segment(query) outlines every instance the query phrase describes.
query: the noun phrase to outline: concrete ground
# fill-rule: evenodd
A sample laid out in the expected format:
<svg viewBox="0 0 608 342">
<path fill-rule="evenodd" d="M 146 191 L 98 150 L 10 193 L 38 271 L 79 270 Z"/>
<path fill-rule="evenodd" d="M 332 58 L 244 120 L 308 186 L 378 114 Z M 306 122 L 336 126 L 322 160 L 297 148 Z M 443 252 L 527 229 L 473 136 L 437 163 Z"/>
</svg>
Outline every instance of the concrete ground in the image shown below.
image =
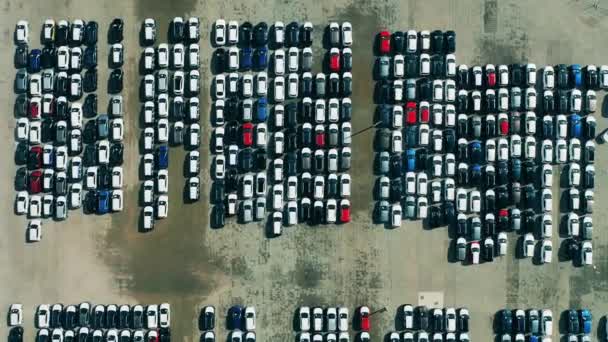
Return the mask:
<svg viewBox="0 0 608 342">
<path fill-rule="evenodd" d="M 454 29 L 457 33 L 457 56 L 459 64 L 533 62 L 538 65 L 562 63 L 608 64 L 604 32 L 608 29 L 608 1 L 601 0 L 595 8 L 593 0 L 481 1 L 345 1 L 319 2 L 301 1 L 248 1 L 68 0 L 28 1 L 2 0 L 0 8 L 1 35 L 0 102 L 4 104 L 6 123 L 0 130 L 5 145 L 0 146 L 0 155 L 12 157 L 14 120 L 10 117 L 13 101 L 12 33 L 17 19 L 29 19 L 34 43 L 44 18 L 98 20 L 103 37 L 112 18 L 120 15 L 125 21 L 125 90 L 127 121 L 125 211 L 119 214 L 96 217 L 73 212 L 65 223 L 45 222 L 43 242 L 33 245 L 24 244 L 25 219 L 12 214 L 14 165 L 11 160 L 0 169 L 0 194 L 8 199 L 0 203 L 3 214 L 0 266 L 0 307 L 8 308 L 9 303 L 22 302 L 26 309 L 26 338 L 34 337 L 33 312 L 37 303 L 75 303 L 87 300 L 96 303 L 156 303 L 166 301 L 172 303 L 174 341 L 197 341 L 197 315 L 202 305 L 215 305 L 222 314 L 233 304 L 254 305 L 258 311 L 257 335 L 260 341 L 291 341 L 293 335 L 291 322 L 295 309 L 301 305 L 345 305 L 352 309 L 365 304 L 375 310 L 386 306 L 389 311 L 372 316 L 374 341 L 394 328 L 393 317 L 398 305 L 434 299 L 446 306 L 467 306 L 472 314 L 471 339 L 485 342 L 492 337 L 492 315 L 501 308 L 552 308 L 555 314 L 570 307 L 588 307 L 593 311 L 595 327 L 608 308 L 608 225 L 603 221 L 608 215 L 602 209 L 607 194 L 605 147 L 598 147 L 594 250 L 594 267 L 579 269 L 564 261 L 537 267 L 528 260 L 515 260 L 513 243 L 508 257 L 473 268 L 447 262 L 448 236 L 446 229 L 424 230 L 419 222 L 407 223 L 392 232 L 371 224 L 372 194 L 372 130 L 355 137 L 353 149 L 354 214 L 352 223 L 341 227 L 290 227 L 280 239 L 266 240 L 262 225 L 239 226 L 230 224 L 220 230 L 211 230 L 208 225 L 209 157 L 205 143 L 201 149 L 204 158 L 202 200 L 190 206 L 181 203 L 183 149 L 171 149 L 171 183 L 169 219 L 157 223 L 154 233 L 138 234 L 137 175 L 138 102 L 137 94 L 138 28 L 145 17 L 154 17 L 164 27 L 173 16 L 199 16 L 205 29 L 218 17 L 242 21 L 309 20 L 315 24 L 316 51 L 320 51 L 320 28 L 331 20 L 352 22 L 354 29 L 354 132 L 372 124 L 372 38 L 379 29 Z M 209 31 L 201 31 L 203 66 L 202 114 L 210 111 Z M 99 106 L 106 104 L 107 68 L 100 66 Z M 209 137 L 210 127 L 204 115 L 203 141 Z M 107 48 L 99 42 L 100 61 L 105 61 Z M 599 132 L 608 126 L 598 112 Z M 225 329 L 215 330 L 222 341 Z M 7 327 L 1 326 L 0 335 L 6 336 Z"/>
</svg>

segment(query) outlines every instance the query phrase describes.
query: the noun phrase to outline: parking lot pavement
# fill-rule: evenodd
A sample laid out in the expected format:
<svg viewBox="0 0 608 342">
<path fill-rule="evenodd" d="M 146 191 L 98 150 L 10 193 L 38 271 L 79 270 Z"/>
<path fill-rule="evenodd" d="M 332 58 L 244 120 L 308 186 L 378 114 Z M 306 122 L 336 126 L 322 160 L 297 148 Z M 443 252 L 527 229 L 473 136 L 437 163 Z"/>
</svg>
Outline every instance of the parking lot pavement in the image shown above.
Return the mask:
<svg viewBox="0 0 608 342">
<path fill-rule="evenodd" d="M 280 239 L 266 240 L 261 225 L 230 225 L 217 232 L 208 228 L 209 153 L 202 147 L 202 199 L 194 205 L 183 205 L 181 201 L 170 201 L 170 217 L 157 225 L 155 234 L 137 234 L 137 176 L 137 117 L 139 102 L 137 98 L 137 32 L 144 17 L 155 17 L 160 24 L 159 33 L 173 16 L 200 16 L 202 28 L 208 28 L 217 17 L 242 21 L 309 20 L 317 25 L 332 20 L 351 21 L 354 31 L 354 60 L 353 129 L 354 133 L 371 125 L 372 112 L 371 89 L 372 36 L 384 26 L 420 29 L 451 28 L 457 32 L 457 60 L 470 65 L 491 62 L 495 64 L 531 60 L 539 64 L 574 63 L 607 63 L 608 48 L 602 44 L 607 25 L 608 1 L 601 0 L 596 11 L 591 0 L 569 1 L 440 1 L 334 2 L 314 5 L 300 0 L 287 3 L 234 1 L 230 2 L 164 1 L 74 1 L 18 2 L 10 0 L 3 3 L 0 18 L 4 24 L 0 40 L 3 46 L 12 46 L 11 37 L 17 17 L 39 24 L 45 17 L 96 19 L 100 24 L 100 32 L 105 32 L 111 19 L 120 15 L 125 21 L 125 109 L 127 121 L 125 147 L 125 211 L 108 217 L 72 215 L 68 224 L 45 224 L 44 230 L 54 230 L 37 247 L 23 245 L 24 221 L 12 214 L 12 201 L 2 201 L 2 230 L 0 266 L 0 306 L 6 309 L 11 302 L 23 302 L 27 321 L 31 325 L 34 304 L 46 302 L 171 302 L 175 340 L 191 341 L 197 338 L 196 318 L 201 305 L 214 304 L 220 313 L 235 303 L 254 305 L 258 311 L 257 337 L 263 341 L 284 341 L 292 334 L 291 321 L 294 310 L 302 304 L 343 304 L 351 308 L 366 304 L 373 310 L 386 306 L 389 313 L 405 302 L 416 304 L 420 290 L 444 292 L 444 306 L 467 306 L 472 313 L 471 339 L 490 340 L 492 315 L 502 307 L 550 307 L 555 313 L 571 307 L 589 307 L 594 315 L 594 327 L 608 310 L 607 271 L 608 236 L 606 232 L 606 211 L 595 212 L 594 268 L 576 269 L 569 263 L 555 263 L 541 267 L 512 258 L 514 244 L 506 258 L 472 268 L 446 262 L 447 234 L 442 228 L 426 232 L 418 222 L 404 224 L 400 229 L 390 232 L 370 224 L 372 198 L 371 165 L 372 129 L 353 138 L 353 222 L 341 228 L 326 227 L 295 229 Z M 209 113 L 210 56 L 209 31 L 202 29 L 202 113 Z M 607 199 L 605 146 L 598 144 L 596 199 L 599 208 Z M 0 103 L 12 105 L 12 64 L 0 65 Z M 392 314 L 382 313 L 372 318 L 372 339 L 377 340 L 393 327 Z M 0 194 L 12 197 L 13 163 L 0 168 Z M 14 119 L 0 128 L 3 141 L 12 141 Z M 182 163 L 172 163 L 168 171 L 172 180 L 181 180 Z M 4 62 L 12 60 L 13 49 L 1 49 L 0 56 Z M 12 155 L 12 144 L 1 145 L 0 156 Z M 177 148 L 170 159 L 183 162 L 184 152 Z M 181 186 L 174 186 L 169 195 L 174 200 L 181 196 Z M 608 126 L 598 111 L 598 133 Z M 203 117 L 203 139 L 209 139 L 208 121 Z M 107 80 L 108 69 L 99 67 L 99 80 Z M 100 61 L 108 56 L 100 41 Z M 26 329 L 25 337 L 32 341 L 34 329 Z M 99 103 L 106 103 L 105 92 L 99 90 Z M 6 327 L 1 326 L 0 336 L 7 336 Z M 224 338 L 226 330 L 218 330 L 218 338 Z"/>
</svg>

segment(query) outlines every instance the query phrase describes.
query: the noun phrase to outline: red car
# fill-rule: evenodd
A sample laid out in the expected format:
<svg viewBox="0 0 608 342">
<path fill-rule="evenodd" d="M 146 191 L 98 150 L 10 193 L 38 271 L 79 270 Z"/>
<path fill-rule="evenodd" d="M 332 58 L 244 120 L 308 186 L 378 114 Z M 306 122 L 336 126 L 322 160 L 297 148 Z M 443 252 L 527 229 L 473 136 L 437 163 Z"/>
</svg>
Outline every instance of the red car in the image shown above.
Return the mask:
<svg viewBox="0 0 608 342">
<path fill-rule="evenodd" d="M 40 170 L 36 170 L 32 172 L 31 171 L 29 182 L 29 192 L 32 194 L 36 194 L 42 192 L 42 171 Z"/>
<path fill-rule="evenodd" d="M 40 114 L 41 110 L 39 106 L 39 103 L 34 101 L 31 101 L 29 104 L 29 109 L 30 119 L 40 119 Z"/>
<path fill-rule="evenodd" d="M 349 201 L 344 199 L 340 203 L 340 222 L 345 223 L 350 222 L 350 203 Z"/>
<path fill-rule="evenodd" d="M 423 105 L 420 106 L 419 111 L 420 117 L 419 119 L 421 123 L 429 123 L 430 119 L 430 110 L 428 105 L 426 103 L 423 107 Z"/>
<path fill-rule="evenodd" d="M 315 128 L 315 142 L 317 147 L 323 148 L 325 145 L 325 131 L 323 126 L 321 125 L 317 125 Z"/>
<path fill-rule="evenodd" d="M 381 31 L 379 35 L 379 49 L 381 54 L 389 54 L 391 50 L 391 42 L 390 44 L 391 37 L 389 32 L 387 31 Z"/>
<path fill-rule="evenodd" d="M 504 228 L 508 227 L 509 217 L 509 213 L 507 209 L 500 209 L 498 212 L 498 222 L 499 226 Z"/>
<path fill-rule="evenodd" d="M 29 161 L 35 160 L 35 164 L 32 162 L 28 162 L 28 167 L 31 169 L 37 169 L 42 167 L 42 161 L 43 151 L 41 146 L 34 146 L 30 148 L 29 155 L 28 157 Z"/>
<path fill-rule="evenodd" d="M 486 67 L 486 83 L 488 87 L 495 87 L 496 85 L 496 73 L 495 69 L 493 65 L 489 65 L 487 66 Z"/>
<path fill-rule="evenodd" d="M 332 48 L 330 51 L 329 64 L 330 70 L 333 72 L 339 72 L 340 70 L 340 52 L 338 48 Z"/>
<path fill-rule="evenodd" d="M 359 324 L 360 330 L 365 331 L 370 331 L 370 318 L 369 320 L 370 314 L 370 310 L 367 306 L 363 306 L 359 308 Z"/>
<path fill-rule="evenodd" d="M 500 115 L 501 116 L 499 113 L 499 134 L 505 136 L 509 134 L 509 122 L 508 118 L 502 117 L 501 119 Z"/>
<path fill-rule="evenodd" d="M 242 127 L 242 131 L 243 145 L 247 147 L 252 146 L 253 142 L 253 124 L 251 123 L 244 123 Z"/>
<path fill-rule="evenodd" d="M 407 101 L 405 111 L 406 109 L 406 123 L 411 125 L 412 124 L 416 124 L 417 118 L 417 106 L 415 102 L 408 102 Z"/>
</svg>

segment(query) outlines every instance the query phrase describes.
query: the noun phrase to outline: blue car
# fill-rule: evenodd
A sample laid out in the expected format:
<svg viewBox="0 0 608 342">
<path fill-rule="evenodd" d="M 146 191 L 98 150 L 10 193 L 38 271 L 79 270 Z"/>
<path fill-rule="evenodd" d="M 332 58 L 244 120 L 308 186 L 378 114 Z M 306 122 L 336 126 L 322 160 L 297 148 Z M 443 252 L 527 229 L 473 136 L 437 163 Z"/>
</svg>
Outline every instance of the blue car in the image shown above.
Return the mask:
<svg viewBox="0 0 608 342">
<path fill-rule="evenodd" d="M 256 109 L 257 109 L 256 114 L 257 112 L 257 120 L 260 122 L 265 122 L 267 119 L 268 112 L 267 103 L 267 99 L 264 97 L 258 99 Z"/>
<path fill-rule="evenodd" d="M 407 170 L 408 172 L 412 172 L 416 170 L 416 150 L 412 149 L 407 149 L 406 153 L 407 165 Z"/>
<path fill-rule="evenodd" d="M 582 134 L 582 126 L 581 119 L 580 115 L 577 114 L 573 114 L 569 116 L 570 122 L 570 136 L 573 137 L 580 138 Z"/>
<path fill-rule="evenodd" d="M 255 61 L 255 68 L 258 70 L 263 70 L 267 68 L 268 60 L 268 50 L 266 47 L 262 47 L 255 50 L 255 57 L 254 55 Z"/>
<path fill-rule="evenodd" d="M 241 54 L 240 61 L 241 65 L 240 66 L 242 70 L 250 70 L 252 67 L 252 56 L 253 52 L 252 48 L 248 47 L 246 47 L 241 50 Z"/>
<path fill-rule="evenodd" d="M 582 73 L 581 66 L 578 64 L 572 64 L 570 68 L 571 74 L 572 87 L 579 88 L 582 86 Z"/>
<path fill-rule="evenodd" d="M 159 169 L 167 169 L 168 167 L 169 160 L 168 153 L 168 146 L 164 145 L 162 145 L 158 148 L 157 153 L 157 165 Z"/>
<path fill-rule="evenodd" d="M 592 316 L 591 312 L 587 309 L 581 309 L 580 312 L 580 319 L 582 327 L 582 333 L 586 334 L 590 334 L 592 330 Z"/>
<path fill-rule="evenodd" d="M 241 329 L 244 313 L 244 309 L 242 306 L 236 305 L 231 307 L 228 311 L 227 324 L 228 322 L 228 329 L 232 330 Z"/>
<path fill-rule="evenodd" d="M 482 162 L 483 160 L 483 156 L 481 144 L 479 141 L 474 141 L 469 144 L 470 149 L 470 154 L 471 162 L 477 164 Z"/>
<path fill-rule="evenodd" d="M 520 181 L 522 174 L 521 168 L 522 168 L 521 160 L 517 159 L 512 159 L 511 170 L 511 177 L 512 177 L 514 181 Z"/>
<path fill-rule="evenodd" d="M 42 54 L 40 49 L 33 49 L 30 51 L 29 58 L 29 68 L 32 73 L 40 72 L 41 68 L 41 54 Z"/>
<path fill-rule="evenodd" d="M 109 212 L 109 191 L 103 190 L 101 190 L 97 192 L 97 214 L 105 214 Z"/>
</svg>

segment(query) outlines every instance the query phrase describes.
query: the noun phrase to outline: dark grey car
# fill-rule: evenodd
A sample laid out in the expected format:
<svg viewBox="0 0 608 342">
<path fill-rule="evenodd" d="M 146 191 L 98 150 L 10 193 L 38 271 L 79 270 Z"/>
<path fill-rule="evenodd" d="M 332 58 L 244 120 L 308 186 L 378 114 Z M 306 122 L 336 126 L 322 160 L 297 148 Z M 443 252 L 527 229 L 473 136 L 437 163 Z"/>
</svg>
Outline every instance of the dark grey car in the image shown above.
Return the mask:
<svg viewBox="0 0 608 342">
<path fill-rule="evenodd" d="M 307 148 L 301 150 L 301 161 L 300 159 L 301 167 L 301 171 L 310 171 L 312 167 L 312 159 L 311 150 Z"/>
<path fill-rule="evenodd" d="M 28 84 L 28 75 L 26 70 L 24 69 L 20 69 L 17 73 L 15 79 L 15 92 L 19 94 L 22 94 L 27 92 Z"/>
<path fill-rule="evenodd" d="M 390 149 L 391 145 L 391 134 L 390 130 L 386 129 L 382 129 L 377 131 L 377 149 L 381 151 L 387 151 Z"/>
<path fill-rule="evenodd" d="M 383 56 L 378 58 L 378 77 L 381 79 L 387 79 L 389 76 L 390 65 L 390 61 L 389 57 Z"/>
<path fill-rule="evenodd" d="M 54 71 L 51 69 L 47 69 L 43 70 L 41 75 L 42 81 L 42 92 L 45 93 L 52 93 L 54 90 Z"/>
<path fill-rule="evenodd" d="M 377 158 L 378 172 L 380 174 L 388 174 L 390 166 L 389 164 L 390 160 L 390 156 L 388 152 L 384 151 L 380 153 L 379 153 Z"/>
<path fill-rule="evenodd" d="M 55 195 L 58 196 L 62 196 L 67 194 L 67 181 L 66 176 L 64 172 L 59 172 L 55 174 L 55 179 L 54 183 L 55 187 Z"/>
<path fill-rule="evenodd" d="M 105 139 L 108 137 L 109 131 L 109 120 L 108 116 L 104 114 L 105 115 L 100 115 L 97 119 L 97 133 L 98 139 Z"/>
<path fill-rule="evenodd" d="M 343 147 L 340 153 L 340 170 L 345 171 L 349 170 L 351 166 L 351 151 L 350 147 Z"/>
<path fill-rule="evenodd" d="M 58 145 L 65 145 L 67 141 L 68 133 L 67 123 L 64 121 L 60 121 L 56 123 L 55 128 L 55 144 Z"/>
<path fill-rule="evenodd" d="M 387 223 L 389 220 L 389 210 L 390 206 L 388 202 L 389 201 L 381 201 L 377 203 L 376 212 L 376 218 L 379 223 Z"/>
<path fill-rule="evenodd" d="M 328 140 L 327 145 L 328 143 L 329 147 L 334 147 L 338 146 L 339 135 L 339 131 L 337 125 L 333 124 L 331 124 L 330 126 L 329 124 L 328 135 Z"/>
<path fill-rule="evenodd" d="M 303 71 L 309 71 L 312 69 L 313 61 L 313 57 L 312 50 L 308 49 L 304 49 L 302 54 L 301 57 L 301 66 Z"/>
</svg>

